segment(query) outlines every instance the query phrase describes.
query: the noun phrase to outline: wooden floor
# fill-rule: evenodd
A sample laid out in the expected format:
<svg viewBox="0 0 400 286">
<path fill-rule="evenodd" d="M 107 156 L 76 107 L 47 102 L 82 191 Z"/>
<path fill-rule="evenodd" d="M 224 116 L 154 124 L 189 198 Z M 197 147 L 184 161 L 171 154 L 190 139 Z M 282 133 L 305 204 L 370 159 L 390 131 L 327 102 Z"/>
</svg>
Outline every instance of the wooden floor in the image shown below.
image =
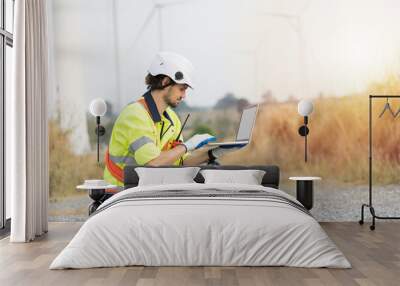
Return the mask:
<svg viewBox="0 0 400 286">
<path fill-rule="evenodd" d="M 312 269 L 281 267 L 132 267 L 77 270 L 48 270 L 49 264 L 79 229 L 81 223 L 50 223 L 50 230 L 47 235 L 29 244 L 10 244 L 8 238 L 0 241 L 0 286 L 13 285 L 66 285 L 70 286 L 79 285 L 138 285 L 142 286 L 153 285 L 165 285 L 169 286 L 186 285 L 322 285 L 400 285 L 400 224 L 395 222 L 378 222 L 377 229 L 373 232 L 369 230 L 368 225 L 361 226 L 356 223 L 322 223 L 323 227 L 349 260 L 354 268 L 348 270 L 336 269 Z"/>
</svg>

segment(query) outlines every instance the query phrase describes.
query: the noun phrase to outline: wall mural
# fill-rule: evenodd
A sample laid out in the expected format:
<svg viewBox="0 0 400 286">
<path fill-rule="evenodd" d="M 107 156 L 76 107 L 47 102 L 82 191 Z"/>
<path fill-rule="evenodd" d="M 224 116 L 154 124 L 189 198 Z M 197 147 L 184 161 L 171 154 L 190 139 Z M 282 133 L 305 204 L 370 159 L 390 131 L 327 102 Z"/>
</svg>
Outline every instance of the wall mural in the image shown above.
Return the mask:
<svg viewBox="0 0 400 286">
<path fill-rule="evenodd" d="M 85 193 L 74 188 L 86 179 L 102 178 L 104 162 L 97 163 L 95 124 L 96 120 L 89 112 L 89 102 L 95 98 L 103 98 L 107 104 L 107 112 L 101 121 L 107 132 L 101 139 L 100 158 L 104 156 L 114 122 L 122 108 L 129 103 L 138 99 L 145 91 L 144 78 L 151 60 L 158 50 L 169 50 L 183 54 L 192 61 L 196 69 L 196 89 L 188 92 L 186 99 L 176 110 L 182 121 L 189 112 L 191 117 L 183 133 L 185 139 L 197 133 L 208 133 L 230 139 L 234 139 L 241 112 L 249 104 L 261 104 L 258 115 L 251 144 L 243 149 L 227 155 L 221 159 L 221 164 L 275 164 L 281 168 L 281 188 L 295 194 L 295 183 L 289 180 L 289 176 L 317 176 L 323 179 L 314 184 L 315 200 L 312 212 L 317 219 L 355 221 L 360 220 L 360 206 L 368 200 L 368 95 L 373 94 L 400 94 L 400 38 L 397 31 L 400 20 L 394 13 L 400 8 L 400 3 L 392 1 L 295 1 L 248 1 L 245 5 L 238 1 L 203 1 L 187 0 L 175 5 L 165 0 L 154 6 L 149 1 L 123 1 L 101 0 L 84 1 L 54 0 L 49 4 L 50 73 L 53 78 L 49 103 L 50 174 L 50 220 L 84 220 L 87 216 L 87 205 L 91 202 Z M 388 110 L 380 117 L 387 101 L 383 99 L 373 103 L 373 163 L 374 203 L 380 215 L 400 214 L 399 178 L 400 146 L 399 114 L 396 118 Z M 311 100 L 315 110 L 309 115 L 308 160 L 304 162 L 304 138 L 297 134 L 304 118 L 298 114 L 297 105 L 301 99 Z M 400 98 L 388 100 L 394 113 L 400 110 Z M 94 21 L 100 17 L 105 21 Z"/>
</svg>

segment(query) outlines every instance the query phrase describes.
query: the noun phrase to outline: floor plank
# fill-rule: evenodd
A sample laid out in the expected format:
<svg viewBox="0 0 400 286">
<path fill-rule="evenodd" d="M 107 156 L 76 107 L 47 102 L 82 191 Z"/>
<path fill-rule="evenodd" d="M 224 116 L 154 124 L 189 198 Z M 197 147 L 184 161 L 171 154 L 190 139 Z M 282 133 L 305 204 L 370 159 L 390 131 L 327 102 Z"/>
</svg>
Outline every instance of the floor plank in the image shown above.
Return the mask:
<svg viewBox="0 0 400 286">
<path fill-rule="evenodd" d="M 347 222 L 343 223 L 320 223 L 328 235 L 344 253 L 352 264 L 353 269 L 316 269 L 281 267 L 124 267 L 76 270 L 67 270 L 49 271 L 48 267 L 57 254 L 62 250 L 80 228 L 81 223 L 61 223 L 51 222 L 49 233 L 31 243 L 26 244 L 20 243 L 10 244 L 8 238 L 0 240 L 0 285 L 4 286 L 9 285 L 97 285 L 176 286 L 185 285 L 212 286 L 221 285 L 238 286 L 293 285 L 316 286 L 320 285 L 379 286 L 399 285 L 398 274 L 400 270 L 400 222 L 379 222 L 376 231 L 370 231 L 367 225 L 360 226 L 356 223 Z"/>
</svg>

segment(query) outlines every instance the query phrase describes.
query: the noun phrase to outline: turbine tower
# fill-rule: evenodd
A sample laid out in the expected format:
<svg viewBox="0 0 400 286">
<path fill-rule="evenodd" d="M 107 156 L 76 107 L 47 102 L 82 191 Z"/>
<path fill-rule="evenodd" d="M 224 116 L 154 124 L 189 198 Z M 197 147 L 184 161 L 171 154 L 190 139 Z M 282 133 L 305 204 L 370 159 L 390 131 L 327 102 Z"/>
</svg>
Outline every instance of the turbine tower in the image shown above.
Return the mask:
<svg viewBox="0 0 400 286">
<path fill-rule="evenodd" d="M 298 63 L 299 81 L 301 85 L 300 90 L 300 97 L 305 98 L 308 93 L 308 84 L 307 65 L 305 49 L 305 40 L 303 36 L 303 28 L 302 17 L 304 13 L 308 8 L 311 1 L 307 1 L 303 8 L 297 13 L 273 12 L 261 12 L 261 15 L 271 17 L 279 18 L 285 20 L 297 35 L 299 53 L 298 54 Z"/>
<path fill-rule="evenodd" d="M 234 50 L 233 52 L 237 54 L 243 55 L 251 57 L 252 62 L 253 64 L 254 86 L 254 93 L 253 98 L 257 103 L 261 98 L 261 93 L 259 89 L 259 77 L 260 61 L 260 57 L 261 49 L 263 45 L 265 39 L 261 38 L 255 48 L 249 49 Z"/>
</svg>

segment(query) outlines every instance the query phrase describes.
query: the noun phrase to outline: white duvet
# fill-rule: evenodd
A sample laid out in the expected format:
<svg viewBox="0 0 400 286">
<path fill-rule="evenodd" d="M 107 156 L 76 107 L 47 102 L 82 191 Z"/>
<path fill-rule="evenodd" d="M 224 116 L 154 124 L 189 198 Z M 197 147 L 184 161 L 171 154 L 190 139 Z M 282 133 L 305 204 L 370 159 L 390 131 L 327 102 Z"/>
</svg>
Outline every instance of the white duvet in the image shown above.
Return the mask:
<svg viewBox="0 0 400 286">
<path fill-rule="evenodd" d="M 209 190 L 226 191 L 249 191 L 256 190 L 279 195 L 298 203 L 293 197 L 279 190 L 262 186 L 230 184 L 193 184 L 135 187 L 116 194 L 100 206 L 97 213 L 87 220 L 72 240 L 51 264 L 50 269 L 106 267 L 134 265 L 157 266 L 192 266 L 196 265 L 233 266 L 282 266 L 350 268 L 350 264 L 313 217 L 293 206 L 277 201 L 260 198 L 232 197 L 181 197 L 120 200 L 138 192 L 180 190 L 205 192 Z"/>
</svg>

